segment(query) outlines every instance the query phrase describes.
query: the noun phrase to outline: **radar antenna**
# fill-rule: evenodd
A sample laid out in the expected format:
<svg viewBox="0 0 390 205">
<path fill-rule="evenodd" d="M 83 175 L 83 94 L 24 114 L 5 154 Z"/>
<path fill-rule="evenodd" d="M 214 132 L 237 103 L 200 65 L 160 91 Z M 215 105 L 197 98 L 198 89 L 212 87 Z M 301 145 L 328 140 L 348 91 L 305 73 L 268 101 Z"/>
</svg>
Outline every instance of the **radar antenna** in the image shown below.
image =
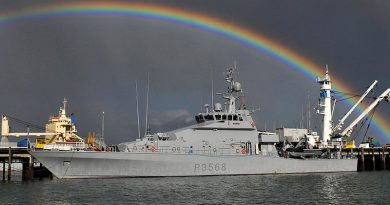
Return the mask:
<svg viewBox="0 0 390 205">
<path fill-rule="evenodd" d="M 234 80 L 234 76 L 236 68 L 236 65 L 234 65 L 234 66 L 227 69 L 227 74 L 225 79 L 226 81 L 229 85 L 228 90 L 229 91 L 221 96 L 229 101 L 228 108 L 228 112 L 230 113 L 235 112 L 236 109 L 235 106 L 237 96 L 234 95 L 234 93 L 237 93 L 242 92 L 240 83 Z"/>
</svg>

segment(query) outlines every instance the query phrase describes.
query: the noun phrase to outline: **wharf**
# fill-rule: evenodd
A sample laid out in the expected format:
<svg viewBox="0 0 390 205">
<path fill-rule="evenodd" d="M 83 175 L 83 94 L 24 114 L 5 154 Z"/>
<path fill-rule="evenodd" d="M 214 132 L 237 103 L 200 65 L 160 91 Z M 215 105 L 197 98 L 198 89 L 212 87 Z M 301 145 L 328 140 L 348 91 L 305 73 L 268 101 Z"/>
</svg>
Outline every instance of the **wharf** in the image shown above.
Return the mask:
<svg viewBox="0 0 390 205">
<path fill-rule="evenodd" d="M 353 156 L 358 158 L 358 171 L 367 171 L 386 170 L 390 170 L 390 160 L 389 156 L 390 148 L 385 146 L 385 147 L 363 148 L 358 148 L 342 149 L 342 156 L 350 157 L 354 157 Z"/>
<path fill-rule="evenodd" d="M 2 181 L 8 180 L 9 181 L 11 180 L 12 170 L 12 163 L 22 163 L 22 181 L 28 180 L 32 180 L 35 176 L 40 177 L 47 176 L 51 176 L 51 173 L 41 165 L 41 163 L 39 167 L 34 167 L 34 159 L 32 155 L 28 152 L 28 148 L 10 147 L 0 147 L 0 162 L 2 165 Z M 7 178 L 5 177 L 7 172 Z"/>
</svg>

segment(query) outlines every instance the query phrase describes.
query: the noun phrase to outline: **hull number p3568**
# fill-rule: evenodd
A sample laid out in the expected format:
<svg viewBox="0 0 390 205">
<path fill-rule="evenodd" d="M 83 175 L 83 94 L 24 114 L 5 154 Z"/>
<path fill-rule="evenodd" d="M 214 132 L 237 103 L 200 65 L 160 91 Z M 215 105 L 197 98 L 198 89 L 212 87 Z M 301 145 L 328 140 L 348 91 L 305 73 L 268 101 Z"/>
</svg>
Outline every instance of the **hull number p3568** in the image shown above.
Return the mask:
<svg viewBox="0 0 390 205">
<path fill-rule="evenodd" d="M 225 172 L 227 168 L 226 165 L 226 163 L 195 163 L 194 166 L 194 171 L 197 172 Z"/>
</svg>

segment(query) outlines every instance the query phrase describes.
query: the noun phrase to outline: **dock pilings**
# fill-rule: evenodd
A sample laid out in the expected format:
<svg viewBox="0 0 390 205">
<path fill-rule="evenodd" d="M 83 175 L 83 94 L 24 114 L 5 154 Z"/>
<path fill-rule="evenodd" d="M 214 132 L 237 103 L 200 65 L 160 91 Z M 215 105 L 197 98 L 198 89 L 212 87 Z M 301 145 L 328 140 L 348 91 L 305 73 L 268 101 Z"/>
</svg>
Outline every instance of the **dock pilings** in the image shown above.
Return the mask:
<svg viewBox="0 0 390 205">
<path fill-rule="evenodd" d="M 8 160 L 8 173 L 7 178 L 9 182 L 11 179 L 11 172 L 12 168 L 11 170 L 12 158 L 12 151 L 11 147 L 9 147 Z"/>
<path fill-rule="evenodd" d="M 358 148 L 348 149 L 351 151 L 343 150 L 343 153 L 347 154 L 351 153 L 351 155 L 356 157 L 358 160 L 358 171 L 369 171 L 386 170 L 390 170 L 389 157 L 390 148 L 389 148 L 385 146 L 384 147 L 366 148 Z"/>
<path fill-rule="evenodd" d="M 3 170 L 2 175 L 2 181 L 5 181 L 5 159 L 3 162 L 3 169 L 2 172 Z"/>
<path fill-rule="evenodd" d="M 364 158 L 365 160 L 364 152 L 364 148 L 361 148 L 360 153 L 360 162 L 361 166 L 360 167 L 360 171 L 365 171 L 365 165 L 364 160 L 365 162 Z"/>
<path fill-rule="evenodd" d="M 7 148 L 0 148 L 0 163 L 2 163 L 2 181 L 7 181 L 5 180 L 11 181 L 12 177 L 12 164 L 15 163 L 21 163 L 22 165 L 22 180 L 30 180 L 34 178 L 34 160 L 33 156 L 29 153 L 27 148 L 22 149 L 20 148 L 15 148 L 9 147 Z M 43 170 L 46 168 L 42 168 L 39 170 Z"/>
</svg>

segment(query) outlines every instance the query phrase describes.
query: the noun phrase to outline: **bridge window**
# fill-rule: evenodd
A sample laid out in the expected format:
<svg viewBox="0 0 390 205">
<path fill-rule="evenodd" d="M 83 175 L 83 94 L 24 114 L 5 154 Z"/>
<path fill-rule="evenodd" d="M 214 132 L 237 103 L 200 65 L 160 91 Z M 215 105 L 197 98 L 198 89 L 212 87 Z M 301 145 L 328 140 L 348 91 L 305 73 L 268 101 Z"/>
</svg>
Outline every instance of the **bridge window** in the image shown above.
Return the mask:
<svg viewBox="0 0 390 205">
<path fill-rule="evenodd" d="M 201 123 L 205 121 L 203 115 L 199 114 L 201 115 L 195 116 L 195 118 L 197 122 L 197 123 Z"/>
<path fill-rule="evenodd" d="M 238 120 L 238 116 L 237 115 L 233 115 L 233 120 L 236 121 Z"/>
<path fill-rule="evenodd" d="M 205 118 L 207 121 L 214 120 L 214 116 L 212 115 L 206 115 Z"/>
<path fill-rule="evenodd" d="M 215 119 L 217 120 L 221 120 L 221 115 L 215 115 Z"/>
<path fill-rule="evenodd" d="M 222 120 L 226 120 L 227 119 L 226 115 L 222 115 Z"/>
<path fill-rule="evenodd" d="M 232 115 L 228 115 L 228 120 L 231 121 L 232 119 Z"/>
</svg>

